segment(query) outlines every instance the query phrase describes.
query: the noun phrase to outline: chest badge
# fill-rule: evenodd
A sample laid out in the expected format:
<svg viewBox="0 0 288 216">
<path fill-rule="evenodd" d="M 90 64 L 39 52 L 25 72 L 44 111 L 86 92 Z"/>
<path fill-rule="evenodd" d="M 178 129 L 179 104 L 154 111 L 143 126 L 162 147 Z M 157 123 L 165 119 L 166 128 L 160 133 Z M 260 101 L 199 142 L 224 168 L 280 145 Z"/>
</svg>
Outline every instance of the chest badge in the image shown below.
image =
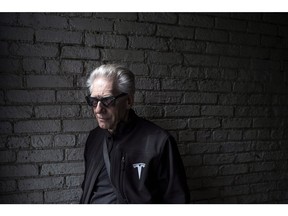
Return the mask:
<svg viewBox="0 0 288 216">
<path fill-rule="evenodd" d="M 144 169 L 146 164 L 144 163 L 135 163 L 134 165 L 133 163 L 133 168 L 137 168 L 139 180 L 141 179 L 141 175 L 142 169 Z"/>
</svg>

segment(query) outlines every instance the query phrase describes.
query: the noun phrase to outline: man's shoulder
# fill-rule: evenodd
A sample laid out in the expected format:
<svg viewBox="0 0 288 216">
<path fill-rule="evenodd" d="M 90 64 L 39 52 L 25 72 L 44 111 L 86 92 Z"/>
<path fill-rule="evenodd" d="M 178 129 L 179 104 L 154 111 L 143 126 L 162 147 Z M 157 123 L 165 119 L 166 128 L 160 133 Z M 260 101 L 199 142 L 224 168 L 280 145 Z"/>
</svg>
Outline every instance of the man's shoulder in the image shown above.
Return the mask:
<svg viewBox="0 0 288 216">
<path fill-rule="evenodd" d="M 139 125 L 142 130 L 148 132 L 150 134 L 154 134 L 166 136 L 170 136 L 170 134 L 167 130 L 156 124 L 150 120 L 148 120 L 144 118 L 140 117 L 139 120 Z"/>
<path fill-rule="evenodd" d="M 92 129 L 89 133 L 89 134 L 102 133 L 103 132 L 101 128 L 98 126 L 96 128 Z"/>
<path fill-rule="evenodd" d="M 97 126 L 96 128 L 92 129 L 89 133 L 87 140 L 88 140 L 92 139 L 96 137 L 100 137 L 104 135 L 104 132 L 102 128 L 101 130 L 101 128 Z"/>
</svg>

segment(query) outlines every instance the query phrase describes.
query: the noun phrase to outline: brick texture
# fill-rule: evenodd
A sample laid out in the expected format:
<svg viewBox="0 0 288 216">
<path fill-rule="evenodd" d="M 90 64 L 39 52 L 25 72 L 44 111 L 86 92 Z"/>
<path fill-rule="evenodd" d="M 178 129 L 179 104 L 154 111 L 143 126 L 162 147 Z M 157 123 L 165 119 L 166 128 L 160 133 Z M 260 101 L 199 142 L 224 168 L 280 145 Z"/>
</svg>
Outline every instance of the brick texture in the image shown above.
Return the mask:
<svg viewBox="0 0 288 216">
<path fill-rule="evenodd" d="M 221 14 L 205 13 L 0 13 L 0 203 L 78 203 L 81 195 L 81 186 L 84 170 L 83 156 L 85 141 L 90 130 L 97 125 L 89 107 L 85 103 L 84 97 L 88 92 L 85 86 L 85 81 L 90 71 L 103 63 L 121 63 L 135 71 L 137 87 L 135 98 L 135 109 L 138 114 L 169 130 L 176 140 L 185 166 L 191 197 L 191 203 L 288 203 L 288 165 L 287 161 L 288 155 L 288 54 L 287 50 L 288 34 L 287 14 L 245 13 L 225 13 Z"/>
</svg>

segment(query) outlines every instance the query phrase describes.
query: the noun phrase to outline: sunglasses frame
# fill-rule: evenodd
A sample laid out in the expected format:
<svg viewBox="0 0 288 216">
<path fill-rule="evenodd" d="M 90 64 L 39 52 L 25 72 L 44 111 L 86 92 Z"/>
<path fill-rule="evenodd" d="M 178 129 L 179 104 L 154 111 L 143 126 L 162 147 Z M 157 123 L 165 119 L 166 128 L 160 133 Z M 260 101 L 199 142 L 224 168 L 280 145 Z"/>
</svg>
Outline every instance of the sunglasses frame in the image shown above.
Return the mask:
<svg viewBox="0 0 288 216">
<path fill-rule="evenodd" d="M 100 99 L 96 97 L 91 97 L 91 94 L 85 97 L 87 104 L 92 107 L 97 107 L 97 106 L 99 102 L 100 101 L 103 106 L 107 108 L 108 108 L 113 105 L 114 105 L 117 99 L 124 96 L 129 95 L 126 93 L 120 93 L 120 94 L 116 96 L 112 96 L 104 97 Z M 108 104 L 104 102 L 107 100 L 110 101 Z M 96 105 L 94 105 L 94 101 L 96 101 Z"/>
</svg>

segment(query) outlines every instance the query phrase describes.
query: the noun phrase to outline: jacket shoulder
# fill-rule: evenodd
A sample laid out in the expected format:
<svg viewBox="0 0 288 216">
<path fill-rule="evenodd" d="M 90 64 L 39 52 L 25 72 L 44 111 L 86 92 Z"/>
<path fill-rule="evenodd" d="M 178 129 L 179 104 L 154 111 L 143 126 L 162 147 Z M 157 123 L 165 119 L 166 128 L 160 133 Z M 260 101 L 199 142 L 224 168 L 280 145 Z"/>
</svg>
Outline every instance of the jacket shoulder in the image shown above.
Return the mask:
<svg viewBox="0 0 288 216">
<path fill-rule="evenodd" d="M 100 139 L 103 135 L 103 130 L 101 128 L 97 127 L 96 128 L 90 131 L 86 141 L 86 145 L 88 145 L 92 142 L 97 138 L 99 141 L 99 137 Z"/>
<path fill-rule="evenodd" d="M 170 137 L 171 135 L 168 131 L 151 121 L 140 117 L 139 120 L 139 124 L 143 131 L 144 134 L 145 132 L 151 135 L 156 135 L 161 137 L 166 138 Z"/>
</svg>

